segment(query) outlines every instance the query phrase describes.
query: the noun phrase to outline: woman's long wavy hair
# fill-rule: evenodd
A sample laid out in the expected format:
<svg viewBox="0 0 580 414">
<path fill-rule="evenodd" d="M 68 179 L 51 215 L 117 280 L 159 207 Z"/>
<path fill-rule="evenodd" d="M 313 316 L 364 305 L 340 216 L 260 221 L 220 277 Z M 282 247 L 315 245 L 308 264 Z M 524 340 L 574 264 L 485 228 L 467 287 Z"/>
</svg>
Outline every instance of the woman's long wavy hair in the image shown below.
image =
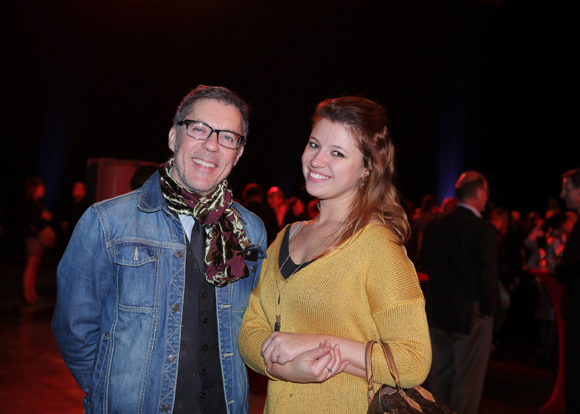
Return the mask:
<svg viewBox="0 0 580 414">
<path fill-rule="evenodd" d="M 399 201 L 399 194 L 393 182 L 395 172 L 394 161 L 394 147 L 386 126 L 388 119 L 384 110 L 379 104 L 362 97 L 341 97 L 333 99 L 327 99 L 319 104 L 313 118 L 313 127 L 320 119 L 325 119 L 343 126 L 348 130 L 356 145 L 363 155 L 364 167 L 369 169 L 370 173 L 363 182 L 362 178 L 357 190 L 358 195 L 353 202 L 345 223 L 345 230 L 334 246 L 340 245 L 351 238 L 355 233 L 369 223 L 374 216 L 378 219 L 396 235 L 398 244 L 403 245 L 409 238 L 411 231 L 407 216 Z"/>
</svg>

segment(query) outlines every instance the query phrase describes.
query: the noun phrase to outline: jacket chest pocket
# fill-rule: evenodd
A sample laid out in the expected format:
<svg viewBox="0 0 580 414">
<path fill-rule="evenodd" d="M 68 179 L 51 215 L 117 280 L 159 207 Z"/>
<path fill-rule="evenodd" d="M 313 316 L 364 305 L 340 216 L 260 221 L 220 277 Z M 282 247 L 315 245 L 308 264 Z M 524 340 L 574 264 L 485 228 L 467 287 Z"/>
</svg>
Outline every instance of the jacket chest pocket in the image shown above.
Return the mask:
<svg viewBox="0 0 580 414">
<path fill-rule="evenodd" d="M 118 302 L 122 308 L 126 306 L 128 311 L 139 311 L 139 308 L 152 308 L 155 304 L 155 299 L 158 286 L 159 264 L 159 252 L 155 247 L 148 245 L 131 243 L 133 244 L 126 244 L 118 245 L 116 249 L 115 261 L 117 268 L 117 287 L 119 298 Z M 148 309 L 141 309 L 145 311 Z"/>
</svg>

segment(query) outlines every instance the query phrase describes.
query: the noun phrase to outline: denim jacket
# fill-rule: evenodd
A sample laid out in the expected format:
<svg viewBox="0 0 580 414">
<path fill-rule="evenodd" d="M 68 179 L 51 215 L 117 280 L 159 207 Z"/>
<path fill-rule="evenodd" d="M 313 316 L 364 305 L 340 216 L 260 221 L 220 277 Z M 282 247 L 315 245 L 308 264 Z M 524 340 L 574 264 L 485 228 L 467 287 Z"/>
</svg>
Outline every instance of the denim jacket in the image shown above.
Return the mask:
<svg viewBox="0 0 580 414">
<path fill-rule="evenodd" d="M 174 401 L 182 319 L 182 304 L 185 278 L 186 238 L 180 220 L 169 211 L 160 189 L 157 172 L 138 190 L 94 205 L 88 209 L 76 226 L 72 238 L 58 267 L 58 297 L 52 324 L 53 332 L 64 360 L 78 383 L 87 394 L 83 401 L 85 413 L 156 414 L 172 413 Z M 235 202 L 234 209 L 240 214 L 247 236 L 252 240 L 243 254 L 251 276 L 216 289 L 216 306 L 221 364 L 224 392 L 229 414 L 248 413 L 248 379 L 246 369 L 239 353 L 237 337 L 250 294 L 259 276 L 266 249 L 266 234 L 262 220 Z"/>
</svg>

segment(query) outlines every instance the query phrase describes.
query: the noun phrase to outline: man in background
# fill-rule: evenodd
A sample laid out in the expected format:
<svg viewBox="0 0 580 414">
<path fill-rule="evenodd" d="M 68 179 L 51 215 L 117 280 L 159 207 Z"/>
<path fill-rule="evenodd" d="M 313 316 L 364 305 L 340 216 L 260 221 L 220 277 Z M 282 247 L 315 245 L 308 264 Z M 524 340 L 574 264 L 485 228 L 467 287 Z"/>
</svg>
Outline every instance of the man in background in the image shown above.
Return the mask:
<svg viewBox="0 0 580 414">
<path fill-rule="evenodd" d="M 262 187 L 257 183 L 248 183 L 242 193 L 242 202 L 245 207 L 263 220 L 266 229 L 268 238 L 268 245 L 275 239 L 279 230 L 276 215 L 273 209 L 264 202 L 264 193 Z"/>
<path fill-rule="evenodd" d="M 288 208 L 283 190 L 275 186 L 269 189 L 267 195 L 267 200 L 269 205 L 274 211 L 276 215 L 278 227 L 278 232 L 282 229 L 284 225 L 284 219 Z"/>
<path fill-rule="evenodd" d="M 565 379 L 566 413 L 580 413 L 580 402 L 577 395 L 580 385 L 580 227 L 578 219 L 569 234 L 563 249 L 560 253 L 557 261 L 550 265 L 550 269 L 560 281 L 564 282 L 564 293 L 562 303 L 562 316 L 565 320 Z M 563 174 L 561 198 L 565 200 L 567 208 L 580 213 L 580 168 L 576 168 Z"/>
<path fill-rule="evenodd" d="M 81 181 L 76 181 L 73 186 L 72 191 L 72 198 L 67 211 L 66 215 L 61 223 L 61 229 L 67 236 L 67 242 L 70 237 L 70 235 L 83 214 L 90 205 L 86 198 L 87 190 L 85 183 Z"/>
<path fill-rule="evenodd" d="M 501 307 L 499 292 L 496 228 L 481 217 L 489 195 L 488 185 L 484 176 L 475 171 L 467 171 L 460 176 L 455 185 L 458 206 L 452 212 L 436 216 L 426 229 L 419 261 L 426 267 L 429 278 L 429 289 L 427 299 L 427 310 L 433 353 L 433 360 L 428 380 L 429 389 L 440 398 L 448 401 L 453 409 L 462 414 L 477 414 L 482 395 L 483 385 L 493 340 L 494 317 Z"/>
</svg>

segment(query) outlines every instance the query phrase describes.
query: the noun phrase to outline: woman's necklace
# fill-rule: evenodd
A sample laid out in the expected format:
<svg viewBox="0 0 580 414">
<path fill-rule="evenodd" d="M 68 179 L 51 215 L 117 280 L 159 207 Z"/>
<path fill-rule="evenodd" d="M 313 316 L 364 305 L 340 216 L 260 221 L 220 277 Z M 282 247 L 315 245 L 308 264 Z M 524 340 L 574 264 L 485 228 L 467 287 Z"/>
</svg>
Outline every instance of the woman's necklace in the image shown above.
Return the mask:
<svg viewBox="0 0 580 414">
<path fill-rule="evenodd" d="M 291 254 L 296 248 L 304 235 L 307 231 L 308 227 L 305 228 L 296 242 L 294 247 L 290 252 L 279 269 L 278 273 L 275 278 L 275 283 L 277 296 L 276 307 L 276 315 L 275 313 L 276 321 L 274 327 L 274 331 L 276 332 L 280 331 L 281 325 L 281 312 L 284 298 L 283 293 L 290 277 L 300 269 L 305 262 L 306 264 L 314 254 L 330 236 L 335 233 L 342 223 L 341 221 L 332 232 L 328 236 L 324 237 L 320 243 L 316 247 L 292 272 L 285 281 L 281 289 L 280 290 L 278 280 L 281 275 L 281 270 L 290 258 Z M 316 218 L 308 223 L 309 226 Z"/>
</svg>

